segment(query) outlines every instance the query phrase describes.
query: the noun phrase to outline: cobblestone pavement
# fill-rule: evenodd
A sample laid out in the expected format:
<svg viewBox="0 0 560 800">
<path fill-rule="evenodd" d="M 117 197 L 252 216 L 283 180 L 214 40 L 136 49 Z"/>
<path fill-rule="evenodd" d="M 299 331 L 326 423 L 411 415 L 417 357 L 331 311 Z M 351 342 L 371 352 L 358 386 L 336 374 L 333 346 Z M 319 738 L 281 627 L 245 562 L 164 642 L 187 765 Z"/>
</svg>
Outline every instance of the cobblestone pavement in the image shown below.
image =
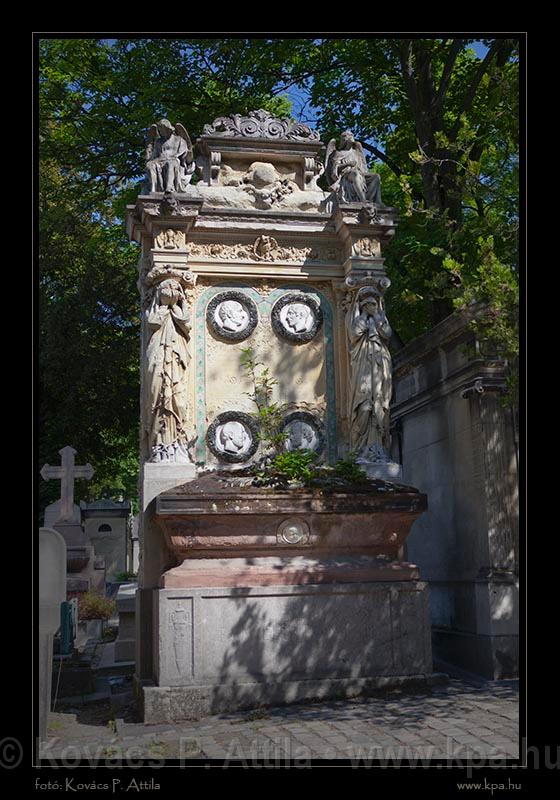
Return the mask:
<svg viewBox="0 0 560 800">
<path fill-rule="evenodd" d="M 389 691 L 373 697 L 298 705 L 213 716 L 194 722 L 149 726 L 136 722 L 127 722 L 127 713 L 113 715 L 109 701 L 50 714 L 49 738 L 41 753 L 42 764 L 48 764 L 51 758 L 69 764 L 82 759 L 93 764 L 109 760 L 131 762 L 142 759 L 156 763 L 166 759 L 215 759 L 244 762 L 291 759 L 303 765 L 312 759 L 349 759 L 354 763 L 365 763 L 369 759 L 380 759 L 392 764 L 394 759 L 501 759 L 518 757 L 518 687 L 516 682 L 490 682 L 479 685 L 453 680 L 447 684 L 424 688 L 420 691 L 402 690 Z"/>
</svg>

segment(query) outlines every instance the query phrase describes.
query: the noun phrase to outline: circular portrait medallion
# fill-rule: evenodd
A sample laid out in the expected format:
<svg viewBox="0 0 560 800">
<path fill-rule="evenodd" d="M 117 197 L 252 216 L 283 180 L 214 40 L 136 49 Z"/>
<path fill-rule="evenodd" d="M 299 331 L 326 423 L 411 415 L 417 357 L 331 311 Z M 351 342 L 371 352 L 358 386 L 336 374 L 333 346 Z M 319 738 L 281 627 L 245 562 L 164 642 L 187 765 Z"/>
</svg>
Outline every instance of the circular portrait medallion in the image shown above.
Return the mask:
<svg viewBox="0 0 560 800">
<path fill-rule="evenodd" d="M 220 461 L 231 463 L 244 462 L 249 460 L 254 454 L 258 447 L 258 428 L 254 419 L 246 413 L 234 411 L 229 411 L 218 415 L 208 428 L 206 438 L 209 449 Z"/>
<path fill-rule="evenodd" d="M 279 336 L 291 342 L 298 343 L 305 343 L 310 341 L 315 337 L 322 325 L 323 315 L 319 304 L 312 298 L 304 294 L 289 293 L 282 296 L 273 306 L 271 314 L 272 327 Z"/>
<path fill-rule="evenodd" d="M 222 339 L 237 342 L 248 338 L 254 330 L 258 322 L 258 313 L 255 303 L 243 292 L 231 290 L 219 293 L 208 303 L 206 315 L 207 323 L 213 334 Z"/>
<path fill-rule="evenodd" d="M 300 411 L 289 414 L 284 420 L 283 431 L 289 435 L 283 445 L 287 451 L 306 449 L 319 453 L 323 451 L 325 444 L 325 440 L 322 424 L 319 419 L 309 412 Z"/>
</svg>

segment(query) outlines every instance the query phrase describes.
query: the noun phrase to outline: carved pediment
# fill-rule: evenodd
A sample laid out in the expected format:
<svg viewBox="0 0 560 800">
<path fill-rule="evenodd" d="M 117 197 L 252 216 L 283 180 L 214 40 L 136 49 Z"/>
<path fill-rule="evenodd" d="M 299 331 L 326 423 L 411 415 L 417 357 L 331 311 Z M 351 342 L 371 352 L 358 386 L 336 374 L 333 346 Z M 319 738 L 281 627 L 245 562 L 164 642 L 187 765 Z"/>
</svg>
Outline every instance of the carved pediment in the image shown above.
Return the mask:
<svg viewBox="0 0 560 800">
<path fill-rule="evenodd" d="M 219 117 L 211 124 L 204 125 L 203 136 L 222 136 L 279 139 L 285 139 L 295 141 L 319 140 L 319 133 L 303 123 L 286 118 L 278 118 L 267 111 L 261 109 L 256 111 L 252 111 L 246 116 L 236 114 L 226 117 Z"/>
</svg>

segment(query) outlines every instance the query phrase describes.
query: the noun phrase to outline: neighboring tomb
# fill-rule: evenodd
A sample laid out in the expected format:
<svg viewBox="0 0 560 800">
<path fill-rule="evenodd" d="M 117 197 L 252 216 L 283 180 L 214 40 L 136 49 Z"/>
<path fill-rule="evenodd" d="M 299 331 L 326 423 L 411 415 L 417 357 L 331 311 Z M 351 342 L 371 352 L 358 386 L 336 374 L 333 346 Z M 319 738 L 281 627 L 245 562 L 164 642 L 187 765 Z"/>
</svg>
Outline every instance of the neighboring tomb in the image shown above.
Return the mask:
<svg viewBox="0 0 560 800">
<path fill-rule="evenodd" d="M 392 417 L 395 427 L 395 451 L 400 450 L 405 478 L 431 497 L 430 509 L 414 524 L 407 545 L 407 554 L 421 566 L 424 579 L 429 581 L 434 653 L 440 660 L 490 679 L 517 677 L 519 665 L 519 584 L 518 497 L 519 485 L 516 418 L 511 408 L 502 401 L 506 386 L 506 363 L 477 339 L 469 324 L 481 309 L 473 308 L 451 316 L 401 350 L 394 358 L 395 390 Z"/>
<path fill-rule="evenodd" d="M 75 466 L 75 451 L 70 445 L 59 450 L 61 457 L 61 466 L 55 467 L 45 464 L 41 471 L 41 476 L 46 480 L 54 479 L 61 481 L 61 499 L 45 508 L 44 521 L 45 527 L 52 527 L 62 535 L 66 543 L 67 567 L 67 591 L 74 594 L 95 590 L 103 594 L 105 590 L 105 563 L 102 555 L 96 556 L 93 546 L 83 527 L 80 508 L 73 502 L 74 494 L 74 479 L 79 478 L 91 479 L 95 472 L 89 463 L 84 466 Z"/>
<path fill-rule="evenodd" d="M 118 575 L 128 572 L 127 553 L 129 534 L 131 507 L 129 501 L 98 500 L 91 503 L 81 503 L 81 509 L 84 522 L 86 536 L 90 539 L 97 556 L 101 556 L 105 559 L 106 581 L 119 581 Z"/>
</svg>

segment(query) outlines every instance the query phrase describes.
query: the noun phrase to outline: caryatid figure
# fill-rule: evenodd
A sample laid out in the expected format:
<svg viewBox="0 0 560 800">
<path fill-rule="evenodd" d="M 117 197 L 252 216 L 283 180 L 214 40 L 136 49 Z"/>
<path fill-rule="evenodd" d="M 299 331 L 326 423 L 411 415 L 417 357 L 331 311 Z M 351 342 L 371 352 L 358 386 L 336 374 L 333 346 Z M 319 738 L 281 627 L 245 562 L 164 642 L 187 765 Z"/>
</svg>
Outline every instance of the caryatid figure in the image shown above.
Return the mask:
<svg viewBox="0 0 560 800">
<path fill-rule="evenodd" d="M 351 449 L 361 455 L 377 444 L 387 452 L 390 444 L 389 429 L 390 418 L 389 411 L 392 389 L 391 357 L 387 346 L 392 333 L 385 311 L 381 293 L 372 286 L 364 286 L 356 294 L 347 312 L 346 324 L 349 347 L 350 375 L 349 420 Z"/>
<path fill-rule="evenodd" d="M 187 416 L 187 370 L 190 359 L 188 348 L 191 324 L 185 291 L 192 283 L 190 275 L 184 276 L 180 273 L 156 268 L 148 275 L 147 284 L 152 287 L 148 306 L 146 310 L 146 325 L 150 335 L 146 352 L 146 378 L 145 383 L 148 444 L 150 461 L 189 462 L 188 444 L 189 424 Z"/>
<path fill-rule="evenodd" d="M 147 188 L 150 193 L 157 192 L 185 192 L 190 181 L 195 168 L 192 143 L 186 130 L 179 122 L 174 127 L 167 119 L 163 119 L 150 127 L 148 134 L 148 143 L 146 152 Z"/>
</svg>

